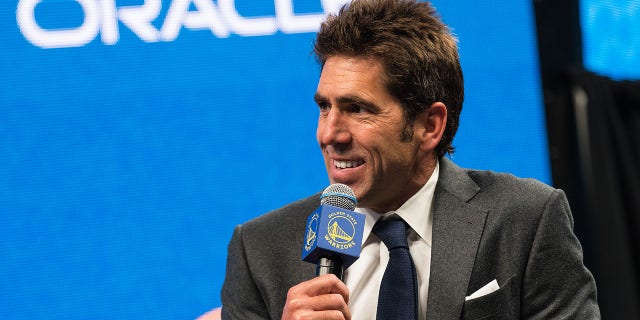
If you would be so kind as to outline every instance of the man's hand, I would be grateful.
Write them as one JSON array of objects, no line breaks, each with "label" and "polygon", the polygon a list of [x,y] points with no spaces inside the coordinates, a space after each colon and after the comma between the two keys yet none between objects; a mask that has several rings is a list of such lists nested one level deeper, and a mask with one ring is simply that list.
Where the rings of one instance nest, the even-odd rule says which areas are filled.
[{"label": "man's hand", "polygon": [[312,319],[327,320],[340,319],[351,320],[351,315],[347,304],[349,297],[348,287],[334,275],[328,274],[301,283],[289,289],[287,296],[287,300],[283,312],[282,320],[305,319]]}]

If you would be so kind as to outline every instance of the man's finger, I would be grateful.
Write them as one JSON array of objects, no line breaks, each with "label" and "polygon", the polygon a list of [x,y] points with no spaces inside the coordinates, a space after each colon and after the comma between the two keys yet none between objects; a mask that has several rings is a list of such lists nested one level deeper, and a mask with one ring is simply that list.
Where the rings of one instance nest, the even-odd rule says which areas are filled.
[{"label": "man's finger", "polygon": [[341,295],[347,304],[349,300],[349,291],[346,285],[334,275],[330,274],[314,278],[310,280],[301,283],[291,288],[289,291],[289,296],[300,296],[302,295],[311,297],[326,294],[337,294]]}]

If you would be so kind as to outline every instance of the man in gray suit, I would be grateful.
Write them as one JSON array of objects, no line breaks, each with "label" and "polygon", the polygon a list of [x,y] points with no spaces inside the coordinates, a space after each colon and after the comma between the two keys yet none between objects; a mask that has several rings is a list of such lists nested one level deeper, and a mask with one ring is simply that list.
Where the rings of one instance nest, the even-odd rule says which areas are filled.
[{"label": "man in gray suit", "polygon": [[361,257],[345,271],[344,282],[331,274],[315,278],[315,266],[300,260],[306,217],[320,204],[317,194],[252,220],[236,228],[229,246],[226,278],[222,290],[222,319],[375,319],[380,284],[389,256],[384,243],[371,231],[378,220],[401,219],[406,223],[408,245],[417,275],[417,319],[599,319],[594,279],[583,264],[581,247],[572,230],[573,221],[564,192],[535,181],[492,172],[461,169],[444,156],[454,151],[451,144],[457,128],[463,99],[463,82],[455,39],[430,5],[412,0],[356,0],[323,23],[313,48],[323,68],[315,97],[320,110],[316,137],[323,154],[330,182],[350,185],[359,201],[356,210],[366,215]]}]

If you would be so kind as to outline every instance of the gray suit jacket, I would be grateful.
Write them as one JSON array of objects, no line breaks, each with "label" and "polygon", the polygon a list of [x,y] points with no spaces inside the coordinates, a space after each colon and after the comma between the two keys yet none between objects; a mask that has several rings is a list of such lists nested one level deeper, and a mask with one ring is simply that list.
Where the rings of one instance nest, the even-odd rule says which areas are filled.
[{"label": "gray suit jacket", "polygon": [[[568,204],[563,192],[530,179],[519,179],[510,175],[462,169],[444,157],[440,162],[440,175],[434,197],[432,250],[427,315],[427,319],[600,319],[594,278],[583,264],[581,247],[573,232],[573,221]],[[315,195],[259,217],[237,227],[229,244],[226,276],[222,291],[222,319],[280,319],[289,288],[315,276],[315,265],[300,261],[306,217],[319,206],[319,197]],[[464,298],[494,279],[498,280],[499,291],[466,302]]]}]

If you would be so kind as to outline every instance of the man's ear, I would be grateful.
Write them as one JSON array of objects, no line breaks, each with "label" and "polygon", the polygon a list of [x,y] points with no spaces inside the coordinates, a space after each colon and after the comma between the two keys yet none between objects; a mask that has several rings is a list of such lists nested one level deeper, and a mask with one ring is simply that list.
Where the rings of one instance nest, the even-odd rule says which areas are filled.
[{"label": "man's ear", "polygon": [[418,115],[416,119],[416,126],[418,138],[421,140],[421,149],[429,152],[435,150],[441,139],[445,130],[447,121],[447,109],[443,102],[434,102],[430,107]]}]

